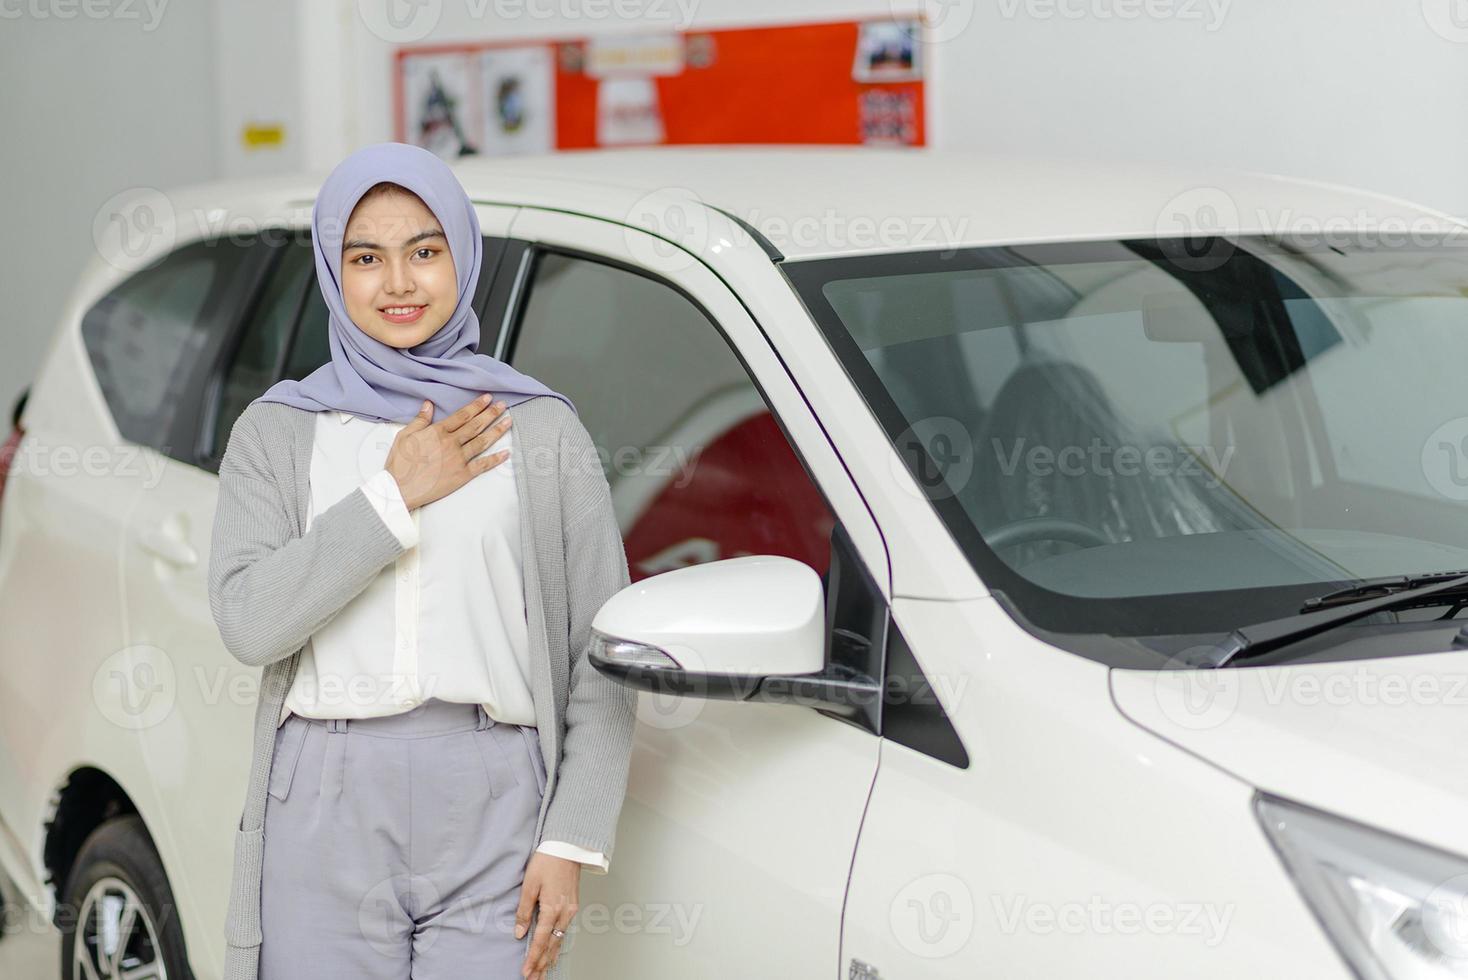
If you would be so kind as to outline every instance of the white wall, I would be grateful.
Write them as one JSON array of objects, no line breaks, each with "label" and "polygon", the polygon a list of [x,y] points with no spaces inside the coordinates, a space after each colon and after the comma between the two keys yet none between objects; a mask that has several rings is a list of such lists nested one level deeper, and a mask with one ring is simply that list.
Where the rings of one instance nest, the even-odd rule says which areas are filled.
[{"label": "white wall", "polygon": [[50,338],[63,301],[93,247],[93,223],[109,198],[132,187],[159,188],[212,176],[216,171],[215,84],[211,64],[212,4],[182,3],[167,5],[158,17],[144,4],[95,3],[90,9],[106,16],[85,16],[81,4],[26,3],[0,1],[0,165],[0,199],[7,229],[0,237],[0,383],[0,429],[8,433],[12,403],[29,380]]},{"label": "white wall", "polygon": [[[940,15],[929,57],[929,134],[934,145],[985,146],[1071,156],[1220,164],[1366,186],[1468,215],[1468,118],[1455,101],[1468,87],[1468,30],[1450,17],[1457,0],[709,0],[344,0],[146,0],[126,5],[132,16],[83,17],[75,0],[0,0],[0,172],[11,225],[28,233],[5,235],[0,254],[9,357],[0,359],[0,409],[5,413],[39,358],[65,291],[91,244],[92,220],[106,199],[128,188],[305,168],[324,172],[358,146],[391,138],[391,57],[403,30],[417,43],[572,36],[831,20],[929,9]],[[287,140],[281,148],[246,150],[240,132],[250,121],[284,124]],[[430,30],[396,29],[386,16],[393,9],[432,18]],[[641,20],[606,15],[630,8],[647,13]],[[120,9],[119,0],[92,0],[103,13]]]},{"label": "white wall", "polygon": [[[1459,29],[1448,18],[1457,0],[989,0],[972,8],[973,19],[956,39],[942,43],[936,63],[934,125],[940,144],[1024,149],[1083,159],[1099,156],[1232,166],[1356,185],[1415,199],[1456,214],[1468,214],[1468,118],[1456,101],[1468,90],[1468,21]],[[1149,4],[1165,15],[1124,20],[1115,13]]]}]

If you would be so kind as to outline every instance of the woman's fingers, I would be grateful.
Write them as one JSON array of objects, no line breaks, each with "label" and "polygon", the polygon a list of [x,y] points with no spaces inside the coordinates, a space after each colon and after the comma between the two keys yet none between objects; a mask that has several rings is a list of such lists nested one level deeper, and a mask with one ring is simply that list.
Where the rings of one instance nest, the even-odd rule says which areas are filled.
[{"label": "woman's fingers", "polygon": [[492,393],[486,393],[477,397],[444,419],[440,424],[447,432],[455,432],[481,412],[492,400]]},{"label": "woman's fingers", "polygon": [[516,911],[514,932],[516,939],[523,938],[528,927],[539,891],[539,876],[528,870],[522,885],[519,902]]},{"label": "woman's fingers", "polygon": [[473,438],[483,432],[486,428],[500,419],[507,418],[505,406],[500,402],[493,402],[478,413],[466,423],[455,430],[453,434],[458,440],[461,445],[466,444]]},{"label": "woman's fingers", "polygon": [[491,444],[500,438],[511,425],[512,419],[508,414],[502,414],[497,421],[464,445],[465,458],[471,460]]},{"label": "woman's fingers", "polygon": [[529,980],[543,980],[544,972],[554,963],[559,951],[562,939],[553,935],[552,931],[557,929],[566,932],[578,908],[574,903],[564,900],[556,904],[541,902],[535,936],[522,969],[522,975]]},{"label": "woman's fingers", "polygon": [[416,416],[405,426],[404,431],[415,431],[430,423],[433,411],[432,402],[426,399],[421,406]]}]

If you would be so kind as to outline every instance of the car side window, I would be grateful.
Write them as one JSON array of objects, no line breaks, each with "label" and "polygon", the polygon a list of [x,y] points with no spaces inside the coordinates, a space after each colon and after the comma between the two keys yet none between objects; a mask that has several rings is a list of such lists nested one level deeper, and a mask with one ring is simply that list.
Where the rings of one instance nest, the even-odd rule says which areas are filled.
[{"label": "car side window", "polygon": [[569,397],[601,454],[626,550],[632,582],[679,567],[749,554],[778,554],[801,560],[824,576],[828,567],[834,517],[744,367],[714,323],[697,305],[670,285],[634,271],[576,256],[544,251],[537,256],[509,358],[514,367]]},{"label": "car side window", "polygon": [[239,343],[225,372],[220,392],[219,407],[214,419],[212,455],[219,458],[235,421],[246,405],[277,380],[308,286],[314,286],[313,255],[309,239],[299,236],[275,247],[278,254],[239,335]]},{"label": "car side window", "polygon": [[171,445],[181,420],[180,409],[192,402],[188,396],[199,363],[225,325],[230,287],[237,285],[236,274],[248,264],[252,243],[220,239],[195,242],[181,248],[122,282],[83,314],[81,333],[88,357],[120,434],[126,439],[177,456],[181,447]]}]

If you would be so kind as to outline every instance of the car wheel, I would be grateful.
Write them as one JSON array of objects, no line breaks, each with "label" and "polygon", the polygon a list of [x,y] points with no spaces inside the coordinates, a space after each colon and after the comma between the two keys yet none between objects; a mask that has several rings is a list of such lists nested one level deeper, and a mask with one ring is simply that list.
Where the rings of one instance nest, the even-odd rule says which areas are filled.
[{"label": "car wheel", "polygon": [[131,814],[104,822],[85,839],[64,888],[63,907],[68,913],[62,920],[61,975],[66,980],[118,980],[123,977],[156,980],[191,980],[179,917],[161,861],[139,816]]}]

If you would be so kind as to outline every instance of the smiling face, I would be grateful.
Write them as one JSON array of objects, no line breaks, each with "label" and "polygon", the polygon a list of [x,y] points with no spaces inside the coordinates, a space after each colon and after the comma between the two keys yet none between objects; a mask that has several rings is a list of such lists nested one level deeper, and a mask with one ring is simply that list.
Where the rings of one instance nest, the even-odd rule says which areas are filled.
[{"label": "smiling face", "polygon": [[433,336],[449,320],[455,309],[458,291],[456,271],[441,224],[420,198],[405,189],[390,184],[385,190],[370,189],[353,209],[343,241],[341,280],[344,304],[353,324],[378,341],[399,348],[412,348]]}]

